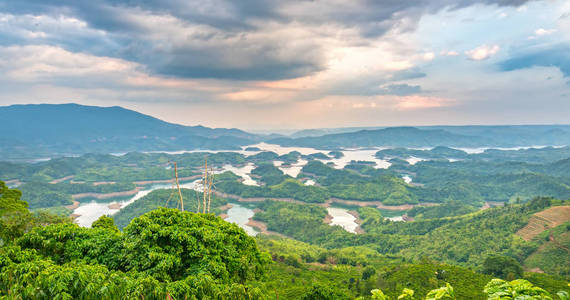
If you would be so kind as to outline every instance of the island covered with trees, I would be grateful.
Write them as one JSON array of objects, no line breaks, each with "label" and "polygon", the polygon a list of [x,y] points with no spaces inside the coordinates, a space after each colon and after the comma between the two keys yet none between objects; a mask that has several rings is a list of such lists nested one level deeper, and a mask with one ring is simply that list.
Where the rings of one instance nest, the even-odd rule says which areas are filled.
[{"label": "island covered with trees", "polygon": [[[472,154],[452,148],[437,147],[430,150],[413,150],[401,148],[378,150],[374,156],[391,164],[386,168],[379,168],[372,162],[353,160],[341,168],[332,162],[344,156],[342,151],[327,151],[311,156],[293,150],[284,154],[252,148],[256,153],[247,155],[239,152],[133,153],[122,155],[89,154],[34,163],[0,162],[0,206],[0,296],[9,299],[102,299],[205,299],[496,299],[567,299],[570,270],[570,206],[569,147],[511,150],[489,150]],[[95,201],[106,203],[127,199],[143,190],[147,192],[109,216],[103,215],[88,228],[77,226],[70,215],[76,207]],[[259,232],[254,238],[234,223],[223,221],[232,205],[242,205],[253,212],[248,224]],[[198,209],[206,160],[212,180],[211,209],[208,214]],[[354,233],[341,226],[332,226],[330,208],[340,208],[354,216],[358,231]],[[174,161],[180,185],[185,184],[178,193],[174,180]],[[177,201],[184,198],[184,211]]]}]

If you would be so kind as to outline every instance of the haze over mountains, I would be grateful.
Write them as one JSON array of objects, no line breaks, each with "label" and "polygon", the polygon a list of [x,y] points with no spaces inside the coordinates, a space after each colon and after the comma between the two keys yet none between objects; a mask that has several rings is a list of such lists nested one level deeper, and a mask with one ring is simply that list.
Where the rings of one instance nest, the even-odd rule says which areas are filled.
[{"label": "haze over mountains", "polygon": [[299,146],[321,148],[386,146],[391,147],[433,147],[438,146],[461,147],[509,147],[543,145],[552,145],[561,146],[570,144],[570,126],[564,125],[482,126],[445,126],[348,128],[300,131],[288,137],[273,135],[268,136],[252,134],[238,129],[210,128],[202,126],[186,126],[169,123],[147,115],[119,107],[99,107],[74,104],[17,105],[0,107],[0,119],[2,123],[0,130],[0,155],[6,159],[24,159],[52,156],[73,155],[91,152],[106,153],[136,151],[168,151],[202,149],[218,150],[222,149],[233,150],[263,141],[284,146]]},{"label": "haze over mountains", "polygon": [[255,143],[260,137],[237,129],[214,129],[201,126],[184,126],[165,122],[150,116],[119,107],[99,107],[70,104],[55,105],[42,104],[40,105],[14,105],[0,108],[0,119],[2,123],[0,130],[0,152],[4,158],[28,158],[32,157],[93,152],[109,153],[116,152],[194,149],[238,149],[242,145]]},{"label": "haze over mountains", "polygon": [[[570,126],[566,125],[512,125],[490,126],[477,126],[428,126],[406,127],[392,127],[376,129],[366,129],[350,131],[346,129],[339,129],[340,133],[317,135],[320,130],[311,130],[303,131],[293,134],[292,137],[308,134],[308,136],[293,138],[280,138],[269,141],[283,146],[324,147],[370,147],[379,146],[402,147],[433,147],[437,146],[460,147],[502,147],[543,146],[547,145],[558,146],[570,145]],[[328,128],[327,132],[335,131]]]}]

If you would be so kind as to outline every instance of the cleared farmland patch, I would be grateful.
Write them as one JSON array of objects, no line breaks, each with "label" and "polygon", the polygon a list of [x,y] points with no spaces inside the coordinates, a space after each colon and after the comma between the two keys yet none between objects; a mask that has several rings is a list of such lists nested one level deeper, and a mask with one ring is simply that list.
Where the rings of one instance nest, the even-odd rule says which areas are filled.
[{"label": "cleared farmland patch", "polygon": [[517,232],[516,234],[520,236],[525,240],[529,241],[544,231],[548,229],[553,228],[566,222],[570,220],[570,206],[555,206],[534,214],[530,219],[528,224]]}]

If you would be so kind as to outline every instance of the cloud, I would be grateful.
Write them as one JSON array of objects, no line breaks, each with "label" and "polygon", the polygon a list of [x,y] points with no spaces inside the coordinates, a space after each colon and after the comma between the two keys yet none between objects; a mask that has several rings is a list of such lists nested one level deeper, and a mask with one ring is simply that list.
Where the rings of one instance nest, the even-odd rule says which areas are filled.
[{"label": "cloud", "polygon": [[433,52],[428,52],[423,55],[423,59],[426,61],[430,61],[434,59],[435,57],[435,53]]},{"label": "cloud", "polygon": [[440,55],[445,56],[458,56],[459,54],[458,52],[453,50],[448,50],[450,51],[442,51],[440,54]]},{"label": "cloud", "polygon": [[73,53],[65,50],[59,47],[40,45],[31,45],[27,46],[18,46],[0,47],[0,56],[10,59],[0,63],[0,68],[6,77],[14,80],[25,81],[48,81],[60,78],[67,78],[71,79],[83,76],[100,76],[102,77],[113,76],[135,72],[139,66],[135,63],[109,57],[99,57],[81,53]]},{"label": "cloud", "polygon": [[[35,23],[31,21],[17,26],[22,30],[28,30],[29,39],[43,39],[50,44],[74,51],[85,51],[96,55],[114,57],[140,63],[156,74],[188,78],[210,78],[244,80],[276,80],[303,77],[328,69],[329,44],[344,43],[348,46],[362,46],[395,30],[400,33],[414,31],[422,15],[446,9],[457,9],[478,3],[503,6],[519,6],[527,1],[523,0],[496,1],[492,0],[466,1],[437,0],[433,1],[419,0],[402,2],[358,0],[349,2],[341,1],[307,1],[289,0],[279,1],[245,0],[238,1],[222,0],[201,1],[195,0],[182,1],[176,0],[155,1],[145,0],[116,1],[112,0],[88,1],[62,0],[20,0],[0,3],[3,13],[18,18],[29,16],[55,19],[60,17],[77,21],[81,26],[74,35],[66,35],[67,31],[40,31],[34,29]],[[351,32],[351,37],[347,38],[342,34],[346,31]],[[26,34],[18,34],[10,37],[16,39]],[[426,61],[434,58],[426,54]]]},{"label": "cloud", "polygon": [[497,45],[493,45],[491,46],[487,45],[483,45],[473,49],[465,52],[465,53],[468,57],[471,60],[478,61],[485,60],[496,54],[500,49],[501,48]]},{"label": "cloud", "polygon": [[524,49],[510,58],[499,63],[498,66],[503,71],[511,71],[529,68],[537,66],[546,67],[553,67],[558,68],[564,77],[570,77],[570,44],[564,42],[563,44],[540,46]]},{"label": "cloud", "polygon": [[421,88],[419,85],[399,84],[389,84],[391,85],[386,85],[381,87],[377,94],[390,95],[394,95],[403,96],[412,94],[416,94],[421,92]]},{"label": "cloud", "polygon": [[535,33],[537,36],[550,35],[557,31],[555,30],[557,29],[546,29],[540,28],[536,30]]},{"label": "cloud", "polygon": [[434,108],[448,106],[453,105],[454,101],[450,99],[437,97],[427,97],[423,96],[414,95],[410,96],[399,97],[397,104],[397,108],[403,110],[412,110],[419,109]]},{"label": "cloud", "polygon": [[558,30],[554,29],[548,29],[540,28],[536,30],[535,29],[534,35],[529,36],[528,38],[529,40],[533,40],[538,38],[542,36],[547,36],[552,34],[556,32]]}]

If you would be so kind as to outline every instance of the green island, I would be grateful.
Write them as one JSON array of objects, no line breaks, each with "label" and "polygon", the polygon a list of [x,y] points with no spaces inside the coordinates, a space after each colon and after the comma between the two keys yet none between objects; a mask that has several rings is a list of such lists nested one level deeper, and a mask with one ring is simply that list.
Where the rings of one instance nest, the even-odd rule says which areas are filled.
[{"label": "green island", "polygon": [[[382,149],[376,156],[393,162],[386,170],[355,161],[339,169],[319,155],[305,155],[295,152],[280,156],[271,151],[248,156],[235,152],[169,154],[159,153],[131,153],[121,156],[88,154],[36,163],[2,162],[0,189],[0,297],[7,299],[397,299],[568,299],[570,272],[570,179],[567,173],[569,147],[487,152],[471,154],[449,148],[437,147],[429,150]],[[76,225],[70,215],[77,206],[92,201],[112,204],[149,188],[149,192],[109,216],[102,216],[87,228]],[[213,189],[210,214],[197,209],[204,197],[200,191],[182,187],[179,195],[173,180],[173,162],[177,163],[178,176],[181,182],[201,182],[206,158],[213,173]],[[225,221],[232,206],[238,205],[253,213],[247,224],[256,230],[257,236],[249,236],[243,228]],[[330,208],[337,208],[354,216],[357,232],[350,232],[342,226],[334,226]],[[225,165],[243,167],[252,164],[250,175],[255,185],[245,183],[243,177],[225,169]],[[295,177],[286,174],[285,170],[302,159],[307,160]],[[407,161],[410,156],[426,159],[412,164]],[[462,161],[449,162],[450,154]],[[181,212],[180,194],[185,201]],[[273,164],[278,160],[284,162],[280,167]]]}]

